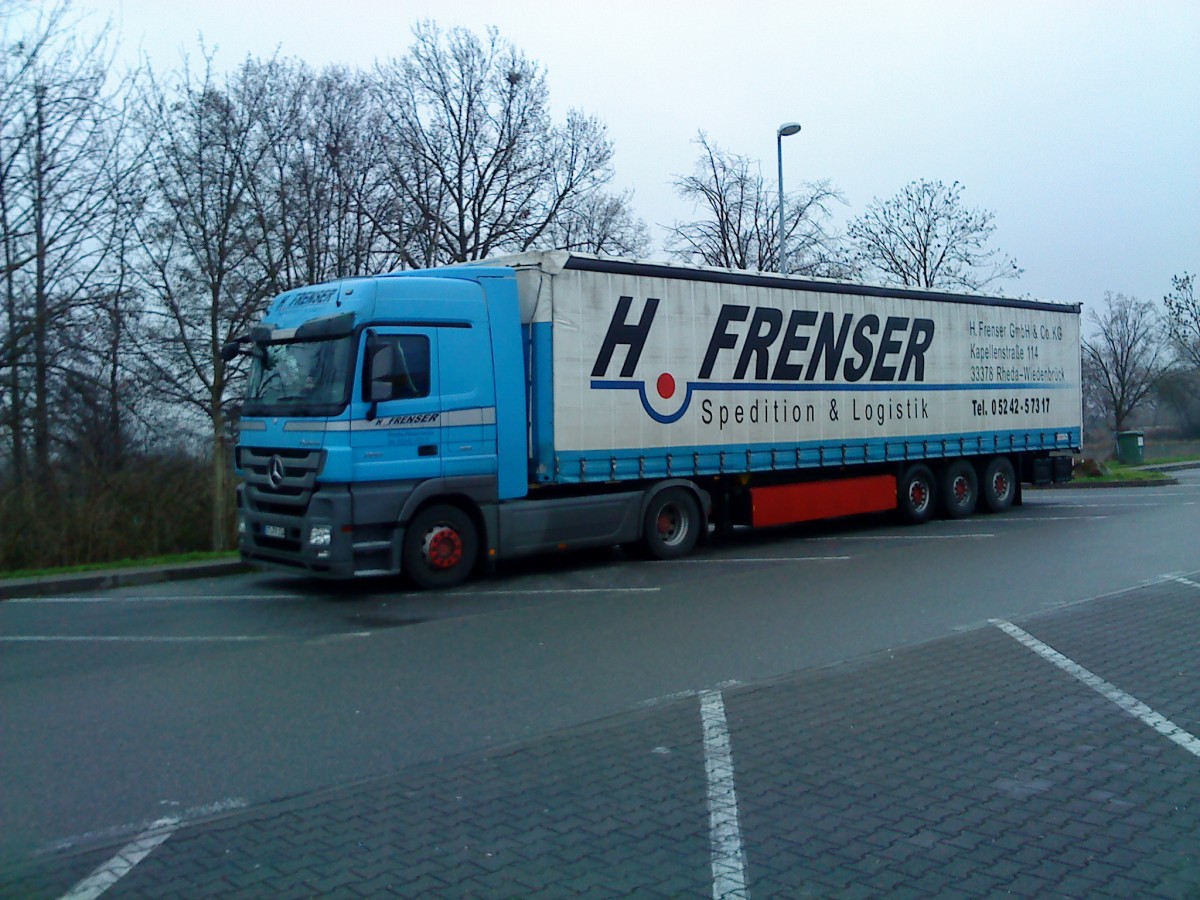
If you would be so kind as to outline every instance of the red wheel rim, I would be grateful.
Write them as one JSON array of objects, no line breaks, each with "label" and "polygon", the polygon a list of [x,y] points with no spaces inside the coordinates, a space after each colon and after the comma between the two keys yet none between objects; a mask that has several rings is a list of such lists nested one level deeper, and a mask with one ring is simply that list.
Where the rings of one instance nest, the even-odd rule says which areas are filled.
[{"label": "red wheel rim", "polygon": [[424,557],[433,568],[442,569],[448,569],[454,567],[462,560],[464,548],[462,539],[458,532],[448,526],[442,525],[430,531],[426,536],[424,550]]},{"label": "red wheel rim", "polygon": [[926,505],[928,498],[928,493],[926,485],[920,481],[912,482],[910,489],[910,500],[914,508],[918,511],[922,510]]},{"label": "red wheel rim", "polygon": [[964,504],[969,496],[969,487],[966,477],[960,476],[955,479],[953,486],[953,493],[958,504]]},{"label": "red wheel rim", "polygon": [[656,521],[656,526],[661,542],[672,547],[681,544],[686,538],[689,528],[688,517],[680,507],[672,502],[664,505],[659,512]]}]

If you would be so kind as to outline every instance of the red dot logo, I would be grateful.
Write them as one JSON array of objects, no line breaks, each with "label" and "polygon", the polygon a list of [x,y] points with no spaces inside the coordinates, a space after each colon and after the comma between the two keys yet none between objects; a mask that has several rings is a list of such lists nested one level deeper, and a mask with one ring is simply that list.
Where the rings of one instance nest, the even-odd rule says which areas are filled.
[{"label": "red dot logo", "polygon": [[657,390],[660,396],[665,399],[669,399],[674,395],[676,388],[676,384],[674,378],[668,373],[664,373],[657,379]]}]

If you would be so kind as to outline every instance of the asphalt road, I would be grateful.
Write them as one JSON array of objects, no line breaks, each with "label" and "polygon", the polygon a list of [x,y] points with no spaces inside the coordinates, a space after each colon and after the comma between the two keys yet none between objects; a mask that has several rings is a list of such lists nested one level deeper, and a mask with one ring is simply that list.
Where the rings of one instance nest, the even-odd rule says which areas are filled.
[{"label": "asphalt road", "polygon": [[907,528],[883,519],[735,536],[675,563],[634,562],[615,552],[531,561],[447,594],[410,594],[385,581],[339,587],[261,574],[0,603],[0,868],[119,842],[167,814],[188,820],[262,804],[551,733],[720,686],[750,685],[978,629],[993,618],[1010,621],[1197,570],[1200,561],[1200,471],[1187,471],[1174,486],[1118,490],[1049,490],[1026,493],[1026,505],[1007,514]]}]

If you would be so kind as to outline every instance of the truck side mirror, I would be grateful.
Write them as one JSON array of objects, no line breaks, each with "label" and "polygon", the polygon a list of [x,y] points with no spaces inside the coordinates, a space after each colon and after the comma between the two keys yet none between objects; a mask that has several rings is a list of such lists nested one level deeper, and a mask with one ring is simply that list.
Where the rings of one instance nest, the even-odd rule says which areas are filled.
[{"label": "truck side mirror", "polygon": [[371,355],[371,370],[367,380],[367,399],[374,403],[384,400],[391,400],[395,395],[396,369],[396,350],[391,344],[379,344]]},{"label": "truck side mirror", "polygon": [[365,357],[363,371],[363,399],[370,403],[366,418],[372,422],[377,416],[377,407],[379,402],[389,400],[394,396],[393,387],[395,364],[395,355],[393,346],[388,342],[380,341],[373,331],[368,331],[365,348]]}]

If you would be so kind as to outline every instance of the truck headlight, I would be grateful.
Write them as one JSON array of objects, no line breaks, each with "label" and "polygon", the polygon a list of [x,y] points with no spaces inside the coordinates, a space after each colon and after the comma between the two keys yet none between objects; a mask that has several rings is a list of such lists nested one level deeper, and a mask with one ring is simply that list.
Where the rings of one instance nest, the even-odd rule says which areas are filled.
[{"label": "truck headlight", "polygon": [[244,517],[239,514],[237,518],[238,535],[245,535],[247,531],[247,525]]},{"label": "truck headlight", "polygon": [[332,526],[329,524],[320,524],[311,526],[309,536],[309,541],[310,546],[330,546],[332,538]]}]

